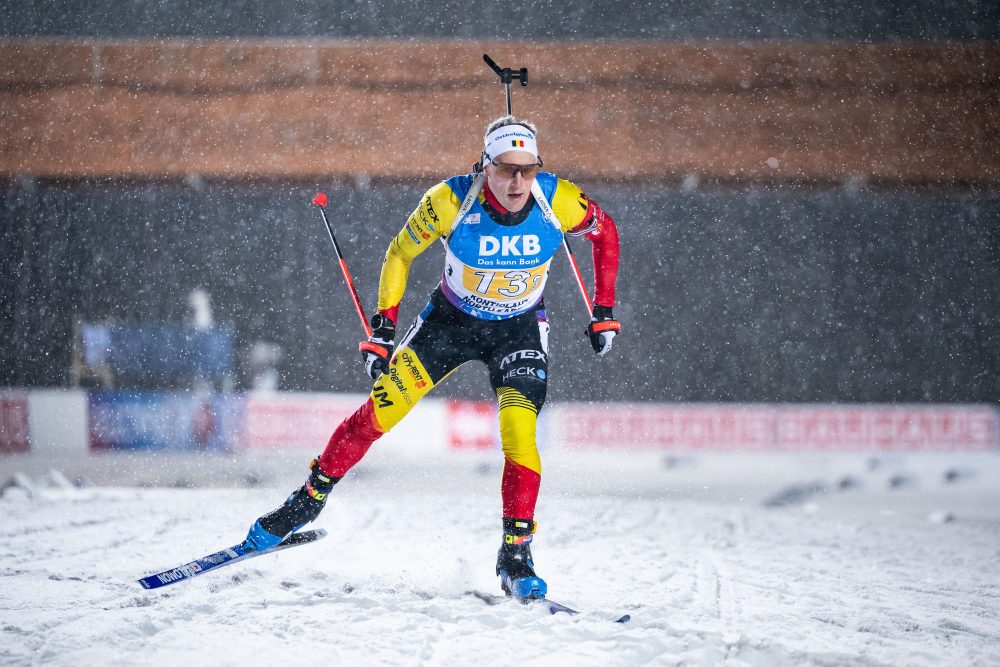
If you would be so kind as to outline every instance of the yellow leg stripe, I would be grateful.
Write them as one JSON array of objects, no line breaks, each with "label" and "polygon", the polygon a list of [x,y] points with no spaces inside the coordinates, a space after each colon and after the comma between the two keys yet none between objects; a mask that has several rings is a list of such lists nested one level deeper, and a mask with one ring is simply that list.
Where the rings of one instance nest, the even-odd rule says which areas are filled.
[{"label": "yellow leg stripe", "polygon": [[[511,388],[502,388],[497,392],[499,397],[503,391],[508,398],[501,397],[500,402],[499,419],[502,447],[505,458],[512,461],[541,475],[541,463],[536,443],[537,409],[522,395]],[[520,398],[511,398],[508,392],[512,392]]]},{"label": "yellow leg stripe", "polygon": [[371,396],[374,407],[375,416],[382,433],[387,432],[406,416],[413,406],[434,387],[434,383],[413,350],[407,347],[397,351],[390,366],[390,373],[383,374],[372,388]]}]

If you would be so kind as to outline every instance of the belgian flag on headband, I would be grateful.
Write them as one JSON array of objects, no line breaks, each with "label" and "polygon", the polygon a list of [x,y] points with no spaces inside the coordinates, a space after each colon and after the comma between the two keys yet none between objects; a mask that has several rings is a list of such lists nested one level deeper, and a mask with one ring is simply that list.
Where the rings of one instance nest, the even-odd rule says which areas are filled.
[{"label": "belgian flag on headband", "polygon": [[523,148],[524,146],[524,141],[515,139],[513,140],[512,141],[512,147],[517,148]]}]

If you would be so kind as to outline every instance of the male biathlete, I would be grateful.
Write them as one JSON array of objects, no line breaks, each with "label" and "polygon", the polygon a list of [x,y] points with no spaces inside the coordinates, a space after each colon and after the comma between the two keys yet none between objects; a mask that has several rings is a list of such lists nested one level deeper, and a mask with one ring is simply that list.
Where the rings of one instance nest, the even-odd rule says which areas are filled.
[{"label": "male biathlete", "polygon": [[[529,546],[535,529],[534,514],[542,470],[536,443],[536,418],[545,400],[548,371],[548,324],[542,298],[550,263],[563,241],[563,234],[583,235],[593,243],[595,287],[593,315],[587,331],[596,354],[607,354],[621,325],[612,316],[619,257],[618,233],[614,221],[574,184],[542,171],[534,124],[508,115],[488,125],[482,160],[473,174],[453,177],[431,188],[390,244],[380,275],[377,312],[371,319],[372,335],[360,345],[366,371],[375,382],[368,401],[337,427],[319,458],[312,461],[308,480],[277,509],[258,518],[246,540],[258,550],[274,546],[319,515],[333,486],[363,457],[373,442],[397,424],[422,397],[463,363],[477,359],[486,365],[497,398],[504,464],[501,487],[503,536],[496,567],[504,593],[521,597],[544,597],[548,586],[535,572]],[[412,259],[441,239],[446,251],[443,276],[427,304],[396,348],[394,341],[398,311]]]}]

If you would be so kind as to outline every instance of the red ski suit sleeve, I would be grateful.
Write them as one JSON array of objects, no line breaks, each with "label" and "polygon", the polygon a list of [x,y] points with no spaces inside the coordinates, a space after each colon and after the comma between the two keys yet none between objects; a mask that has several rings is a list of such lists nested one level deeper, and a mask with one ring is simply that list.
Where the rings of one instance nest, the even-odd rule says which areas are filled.
[{"label": "red ski suit sleeve", "polygon": [[587,214],[583,222],[569,233],[576,235],[582,235],[592,242],[593,257],[595,274],[595,283],[594,304],[613,308],[615,302],[615,289],[618,273],[620,252],[618,231],[614,220],[594,201],[590,199]]}]

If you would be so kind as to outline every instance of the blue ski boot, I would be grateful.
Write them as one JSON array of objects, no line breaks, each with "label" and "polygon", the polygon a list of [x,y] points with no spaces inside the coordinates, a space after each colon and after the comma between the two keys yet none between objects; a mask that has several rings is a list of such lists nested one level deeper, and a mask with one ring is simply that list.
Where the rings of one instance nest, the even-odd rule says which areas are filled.
[{"label": "blue ski boot", "polygon": [[276,509],[258,518],[250,529],[246,539],[247,544],[258,550],[264,550],[278,545],[290,535],[318,517],[324,506],[329,493],[340,478],[327,476],[319,469],[318,460],[314,459],[310,464],[311,472],[304,485],[292,493],[284,503]]},{"label": "blue ski boot", "polygon": [[536,523],[530,519],[503,518],[503,526],[504,540],[498,552],[496,572],[500,579],[503,590],[509,596],[530,599],[544,598],[547,592],[547,583],[535,574],[530,546]]}]

